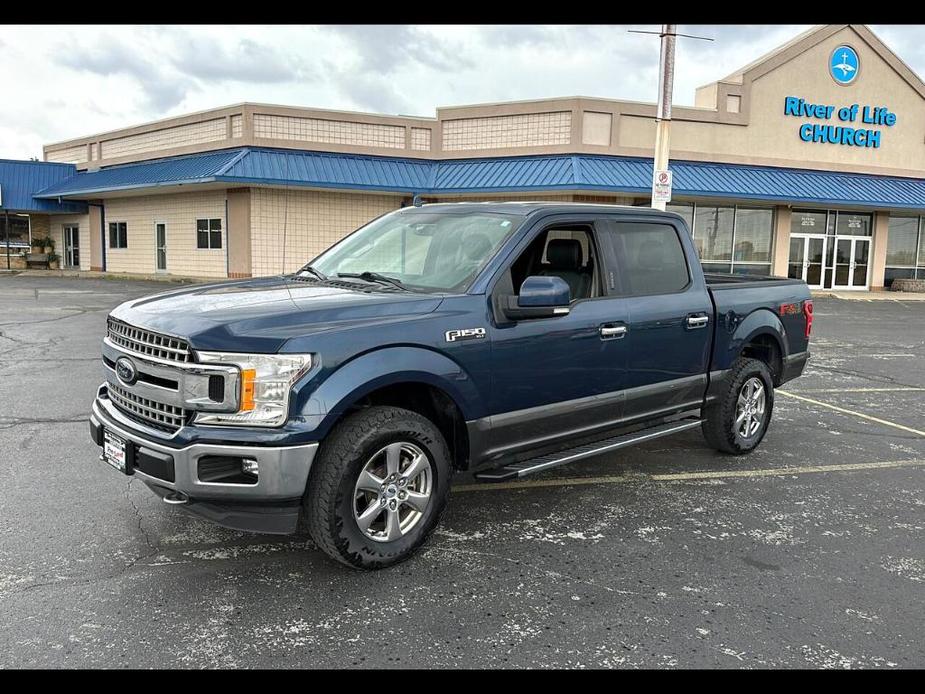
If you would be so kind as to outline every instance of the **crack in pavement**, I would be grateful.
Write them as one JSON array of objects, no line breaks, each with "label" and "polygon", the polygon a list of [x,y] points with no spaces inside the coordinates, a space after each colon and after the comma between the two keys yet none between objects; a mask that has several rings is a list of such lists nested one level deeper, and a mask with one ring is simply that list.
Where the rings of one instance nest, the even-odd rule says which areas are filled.
[{"label": "crack in pavement", "polygon": [[131,497],[131,485],[135,478],[130,476],[126,486],[125,497],[129,502],[132,507],[134,515],[138,518],[138,529],[142,534],[148,547],[154,551],[159,551],[159,547],[151,541],[150,535],[143,525],[143,517],[139,509]]},{"label": "crack in pavement", "polygon": [[30,424],[56,424],[79,423],[86,423],[89,419],[89,412],[84,415],[74,419],[60,418],[20,418],[0,417],[0,430],[8,430],[20,426]]},{"label": "crack in pavement", "polygon": [[14,322],[0,323],[0,327],[11,326],[15,326],[22,327],[60,321],[76,316],[103,311],[110,311],[108,307],[100,308],[87,308],[73,309],[71,313],[53,318],[31,321],[18,321]]}]

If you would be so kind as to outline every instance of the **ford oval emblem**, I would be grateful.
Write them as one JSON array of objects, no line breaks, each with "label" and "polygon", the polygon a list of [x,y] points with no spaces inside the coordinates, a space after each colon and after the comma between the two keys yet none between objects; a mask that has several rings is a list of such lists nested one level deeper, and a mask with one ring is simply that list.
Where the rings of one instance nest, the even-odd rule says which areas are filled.
[{"label": "ford oval emblem", "polygon": [[125,357],[120,357],[115,364],[115,371],[120,381],[126,385],[131,386],[137,381],[138,375],[137,369],[132,361]]}]

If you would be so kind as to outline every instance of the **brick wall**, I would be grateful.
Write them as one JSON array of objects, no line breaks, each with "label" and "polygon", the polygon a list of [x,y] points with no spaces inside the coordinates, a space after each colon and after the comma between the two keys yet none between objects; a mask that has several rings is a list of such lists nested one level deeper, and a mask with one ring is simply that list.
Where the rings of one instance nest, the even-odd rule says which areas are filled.
[{"label": "brick wall", "polygon": [[254,114],[254,138],[302,141],[308,142],[342,144],[401,149],[405,148],[405,127],[399,126],[312,118],[262,114]]},{"label": "brick wall", "polygon": [[571,111],[539,113],[446,120],[443,125],[443,149],[449,151],[530,147],[569,144],[571,135]]},{"label": "brick wall", "polygon": [[254,277],[294,271],[348,234],[374,218],[401,206],[401,196],[274,189],[253,189],[251,203],[252,265]]},{"label": "brick wall", "polygon": [[[227,225],[225,211],[225,191],[202,192],[112,199],[106,202],[105,215],[107,234],[106,245],[107,271],[150,274],[155,272],[155,222],[166,223],[167,259],[167,273],[172,274],[209,277],[226,277]],[[222,220],[223,240],[221,249],[197,249],[196,222],[198,218],[218,218]],[[128,247],[124,249],[109,248],[108,232],[109,222],[126,222]]]}]

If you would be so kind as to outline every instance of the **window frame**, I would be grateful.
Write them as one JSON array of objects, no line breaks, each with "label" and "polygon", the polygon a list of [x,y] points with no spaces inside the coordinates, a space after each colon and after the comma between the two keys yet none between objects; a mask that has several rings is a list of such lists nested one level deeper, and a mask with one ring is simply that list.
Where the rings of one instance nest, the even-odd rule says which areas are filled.
[{"label": "window frame", "polygon": [[[112,220],[107,222],[108,226],[108,250],[124,250],[128,249],[127,221]],[[112,234],[114,225],[116,228],[116,238],[117,244],[120,240],[120,224],[125,236],[121,239],[124,243],[121,245],[113,245],[113,238]]]},{"label": "window frame", "polygon": [[[224,229],[223,218],[219,217],[213,218],[214,217],[200,218],[197,217],[195,222],[196,248],[197,251],[206,251],[223,250],[225,245],[224,236]],[[201,246],[199,242],[199,236],[200,232],[199,225],[200,222],[206,222],[206,227],[205,231],[208,244],[207,246]],[[219,245],[217,246],[212,245],[212,234],[218,231]],[[212,227],[212,222],[218,222],[219,227],[216,231]]]},{"label": "window frame", "polygon": [[[670,296],[682,294],[688,292],[694,285],[695,274],[690,261],[682,235],[682,228],[672,219],[660,217],[656,218],[630,215],[613,216],[608,219],[609,227],[608,242],[610,246],[610,253],[618,270],[617,284],[619,288],[618,296],[628,298],[655,296]],[[625,254],[618,249],[616,242],[618,227],[620,223],[629,224],[645,224],[668,227],[674,230],[687,273],[687,283],[679,289],[669,292],[660,291],[652,292],[633,292],[627,285],[626,279],[628,275]],[[693,249],[692,233],[689,238]]]},{"label": "window frame", "polygon": [[[613,247],[609,234],[610,218],[605,215],[577,215],[572,213],[545,215],[530,222],[530,227],[513,249],[509,251],[500,266],[493,272],[487,286],[486,295],[492,298],[492,306],[496,294],[501,288],[505,276],[509,276],[513,265],[536,239],[539,235],[557,227],[573,224],[590,228],[590,241],[594,246],[599,282],[600,295],[571,301],[569,305],[571,309],[584,302],[611,299],[621,296],[618,290],[622,285],[613,285],[608,279],[618,266],[613,254]],[[519,288],[513,288],[516,297]],[[474,281],[469,290],[475,285]]]}]

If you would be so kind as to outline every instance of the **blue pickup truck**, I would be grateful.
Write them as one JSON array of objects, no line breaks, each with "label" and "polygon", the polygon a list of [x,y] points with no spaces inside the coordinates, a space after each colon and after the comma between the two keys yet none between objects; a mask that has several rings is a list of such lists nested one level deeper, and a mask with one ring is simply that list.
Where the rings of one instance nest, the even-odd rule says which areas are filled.
[{"label": "blue pickup truck", "polygon": [[102,350],[104,380],[93,403],[89,429],[104,462],[144,482],[166,502],[231,528],[289,534],[304,524],[319,547],[335,559],[356,568],[377,569],[406,559],[425,541],[446,508],[453,472],[466,471],[486,483],[515,478],[700,426],[708,445],[729,455],[745,454],[758,446],[770,425],[775,387],[802,374],[814,314],[806,283],[782,278],[703,274],[691,234],[681,216],[645,208],[586,204],[498,202],[410,206],[373,220],[292,274],[187,287],[123,303],[110,313]]}]

